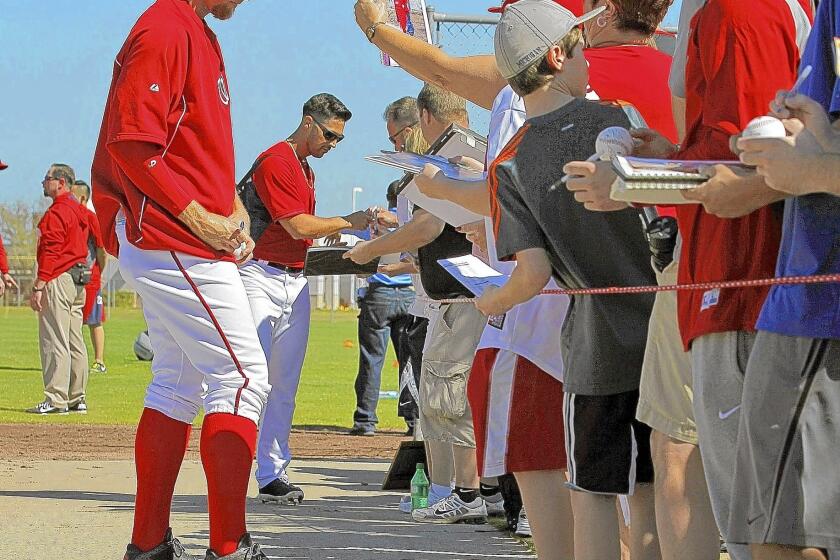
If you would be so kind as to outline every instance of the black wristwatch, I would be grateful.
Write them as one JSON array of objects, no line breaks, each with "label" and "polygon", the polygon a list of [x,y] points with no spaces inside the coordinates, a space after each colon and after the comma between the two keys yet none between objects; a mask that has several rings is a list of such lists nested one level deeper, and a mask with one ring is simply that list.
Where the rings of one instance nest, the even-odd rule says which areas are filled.
[{"label": "black wristwatch", "polygon": [[33,293],[38,292],[44,292],[46,287],[39,288],[35,288],[33,285],[32,290]]}]

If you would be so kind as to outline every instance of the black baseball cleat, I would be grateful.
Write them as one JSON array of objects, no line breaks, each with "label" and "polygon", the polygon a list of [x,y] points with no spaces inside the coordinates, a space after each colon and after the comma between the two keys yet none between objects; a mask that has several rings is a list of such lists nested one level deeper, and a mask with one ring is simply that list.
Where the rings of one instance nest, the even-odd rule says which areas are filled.
[{"label": "black baseball cleat", "polygon": [[252,541],[249,533],[245,533],[240,540],[236,551],[226,556],[219,556],[211,550],[208,550],[204,560],[268,560],[268,556],[260,550],[260,546]]},{"label": "black baseball cleat", "polygon": [[304,496],[303,490],[289,481],[288,477],[284,475],[265,486],[260,488],[258,498],[264,503],[277,503],[293,505],[302,503]]},{"label": "black baseball cleat", "polygon": [[198,558],[186,552],[179,540],[173,537],[172,532],[170,527],[167,531],[163,542],[152,550],[145,552],[140,551],[135,545],[129,543],[123,560],[199,560]]}]

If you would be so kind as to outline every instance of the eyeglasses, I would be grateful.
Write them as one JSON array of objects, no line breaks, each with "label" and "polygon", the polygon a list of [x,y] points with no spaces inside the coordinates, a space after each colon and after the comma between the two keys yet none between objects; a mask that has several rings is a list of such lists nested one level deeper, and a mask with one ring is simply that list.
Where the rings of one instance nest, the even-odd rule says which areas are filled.
[{"label": "eyeglasses", "polygon": [[54,180],[60,180],[60,178],[49,176],[45,176],[45,178],[41,181],[41,185],[43,186],[47,184],[49,181]]},{"label": "eyeglasses", "polygon": [[336,144],[342,141],[345,137],[344,135],[335,132],[329,129],[322,123],[316,119],[311,119],[316,123],[322,132],[324,137],[327,142],[336,142]]},{"label": "eyeglasses", "polygon": [[389,137],[390,142],[395,146],[397,145],[397,138],[408,129],[413,127],[419,124],[417,121],[413,123],[408,125],[404,127]]}]

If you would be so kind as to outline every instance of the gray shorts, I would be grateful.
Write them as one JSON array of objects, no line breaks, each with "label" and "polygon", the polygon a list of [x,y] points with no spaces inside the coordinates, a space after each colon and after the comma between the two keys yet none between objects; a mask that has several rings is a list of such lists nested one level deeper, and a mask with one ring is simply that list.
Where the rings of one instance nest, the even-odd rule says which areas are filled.
[{"label": "gray shorts", "polygon": [[472,303],[460,304],[444,304],[429,322],[423,359],[419,390],[420,396],[420,419],[423,435],[426,440],[443,442],[464,447],[476,447],[472,414],[467,397],[467,384],[478,343],[487,321]]},{"label": "gray shorts", "polygon": [[753,348],[745,377],[734,487],[738,489],[732,497],[729,538],[732,542],[840,549],[840,450],[840,341],[791,337],[760,331]]}]

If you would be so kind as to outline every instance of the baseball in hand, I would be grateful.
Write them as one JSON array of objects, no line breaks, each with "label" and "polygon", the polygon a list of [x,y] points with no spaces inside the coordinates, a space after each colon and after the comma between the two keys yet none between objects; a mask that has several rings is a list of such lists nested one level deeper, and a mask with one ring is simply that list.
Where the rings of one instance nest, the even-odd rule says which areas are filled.
[{"label": "baseball in hand", "polygon": [[632,154],[634,147],[634,141],[628,130],[621,127],[614,126],[604,129],[598,136],[595,143],[597,160],[608,161],[617,156],[626,156]]},{"label": "baseball in hand", "polygon": [[741,138],[745,139],[766,138],[785,138],[787,134],[783,123],[777,118],[770,116],[760,116],[749,122],[742,133]]}]

